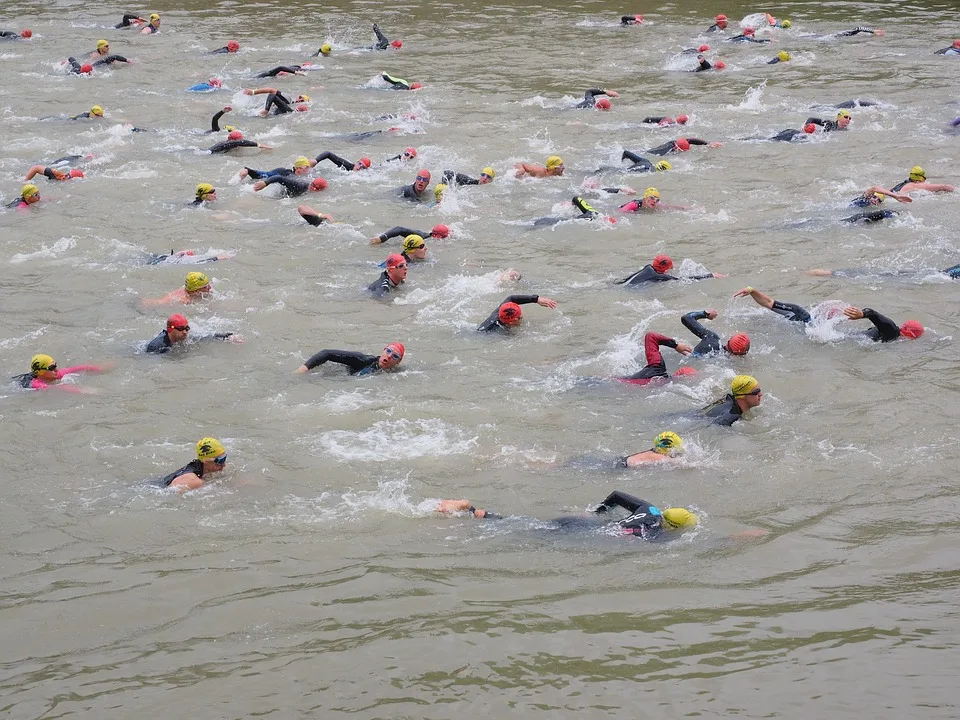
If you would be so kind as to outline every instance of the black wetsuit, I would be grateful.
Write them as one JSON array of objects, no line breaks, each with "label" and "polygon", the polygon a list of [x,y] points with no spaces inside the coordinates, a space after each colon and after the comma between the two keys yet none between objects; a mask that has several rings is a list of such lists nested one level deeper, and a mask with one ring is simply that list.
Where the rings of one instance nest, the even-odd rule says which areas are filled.
[{"label": "black wetsuit", "polygon": [[642,120],[642,123],[649,124],[658,124],[665,120],[672,119],[667,116],[650,116],[652,117],[647,117]]},{"label": "black wetsuit", "polygon": [[131,63],[126,57],[116,54],[112,54],[93,61],[92,64],[94,67],[104,65],[108,65],[116,62]]},{"label": "black wetsuit", "polygon": [[839,109],[852,109],[858,107],[866,107],[879,106],[880,103],[872,101],[857,99],[840,102],[833,106]]},{"label": "black wetsuit", "polygon": [[381,76],[384,81],[391,84],[391,89],[398,90],[411,90],[411,84],[406,80],[394,77],[384,72]]},{"label": "black wetsuit", "polygon": [[663,530],[663,517],[659,508],[629,494],[619,491],[613,491],[594,511],[602,514],[617,506],[630,512],[630,516],[616,523],[628,533],[650,541],[657,538]]},{"label": "black wetsuit", "polygon": [[227,140],[216,144],[209,149],[212,154],[225,153],[233,149],[249,147],[259,147],[258,143],[254,141],[243,139],[239,140]]},{"label": "black wetsuit", "polygon": [[353,351],[335,350],[326,349],[319,351],[303,363],[308,369],[312,369],[329,361],[347,366],[350,375],[364,375],[380,370],[378,356],[369,355]]},{"label": "black wetsuit", "polygon": [[862,311],[865,319],[873,323],[874,327],[864,333],[869,338],[874,341],[886,343],[896,340],[900,337],[900,327],[893,321],[889,318],[869,308],[863,308]]},{"label": "black wetsuit", "polygon": [[479,180],[462,173],[449,170],[445,170],[442,176],[443,182],[448,184],[465,185],[478,185],[480,184]]},{"label": "black wetsuit", "polygon": [[124,14],[121,22],[113,27],[116,29],[124,28],[133,25],[137,26],[141,24],[140,22],[134,23],[130,21],[136,20],[140,20],[140,16],[133,14]]},{"label": "black wetsuit", "polygon": [[731,42],[737,42],[764,43],[768,43],[772,41],[769,39],[758,39],[751,35],[740,34],[740,35],[734,36],[725,40]]},{"label": "black wetsuit", "polygon": [[9,39],[11,40],[20,39],[20,34],[13,31],[0,30],[0,39]]},{"label": "black wetsuit", "polygon": [[88,157],[81,155],[69,155],[50,161],[39,163],[46,166],[57,167],[55,166],[69,165],[73,164],[80,160],[89,159]]},{"label": "black wetsuit", "polygon": [[953,279],[960,279],[960,264],[959,264],[943,270],[941,272],[948,275]]},{"label": "black wetsuit", "polygon": [[638,24],[642,24],[637,19],[636,15],[632,16],[625,15],[621,17],[621,25],[626,26]]},{"label": "black wetsuit", "polygon": [[412,184],[408,186],[405,186],[399,190],[400,196],[405,199],[415,202],[423,202],[427,196],[426,190],[422,193],[418,193]]},{"label": "black wetsuit", "polygon": [[390,41],[380,29],[378,24],[373,24],[373,31],[377,38],[377,42],[372,49],[379,50],[386,50],[390,48]]},{"label": "black wetsuit", "polygon": [[897,211],[889,210],[879,210],[865,211],[842,219],[842,222],[848,222],[852,223],[860,221],[869,222],[877,222],[898,215]]},{"label": "black wetsuit", "polygon": [[160,487],[168,487],[172,484],[174,480],[181,476],[192,473],[195,474],[202,479],[204,471],[202,461],[198,459],[192,461],[183,467],[159,480],[156,484]]},{"label": "black wetsuit", "polygon": [[721,351],[722,347],[720,336],[714,331],[704,327],[699,321],[708,317],[706,311],[691,311],[682,316],[681,321],[684,326],[698,337],[700,341],[693,350],[693,354],[701,356],[717,354]]},{"label": "black wetsuit", "polygon": [[898,193],[908,184],[915,182],[909,178],[891,187],[891,191]]},{"label": "black wetsuit", "polygon": [[228,46],[224,46],[220,48],[210,52],[209,54],[227,54],[231,52]]},{"label": "black wetsuit", "polygon": [[588,89],[584,94],[584,100],[573,107],[580,109],[592,108],[595,107],[596,101],[595,97],[602,95],[607,95],[607,92],[603,89]]},{"label": "black wetsuit", "polygon": [[302,66],[298,65],[294,65],[292,66],[278,66],[266,71],[259,73],[255,77],[259,78],[274,77],[281,73],[295,74],[296,72],[300,71]]},{"label": "black wetsuit", "polygon": [[87,112],[78,114],[69,118],[71,120],[88,119],[92,117],[102,117],[93,115],[89,111]]},{"label": "black wetsuit", "polygon": [[280,91],[268,94],[264,108],[268,114],[272,107],[276,115],[291,113],[294,111],[290,101],[282,95]]},{"label": "black wetsuit", "polygon": [[219,123],[220,120],[226,111],[220,110],[212,116],[211,123],[211,132],[220,132],[221,130]]},{"label": "black wetsuit", "polygon": [[700,415],[709,418],[711,423],[723,426],[729,426],[741,419],[743,413],[732,394],[728,394],[723,398],[700,410]]},{"label": "black wetsuit", "polygon": [[411,229],[400,226],[395,226],[389,230],[378,235],[379,240],[383,243],[392,238],[399,237],[406,237],[411,234],[418,235],[424,238],[431,237],[433,233]]},{"label": "black wetsuit", "polygon": [[659,273],[654,269],[652,265],[648,264],[641,269],[629,276],[616,282],[616,284],[638,285],[653,282],[658,282],[674,280],[699,280],[713,278],[713,273],[708,274],[688,276],[682,278],[663,273]]},{"label": "black wetsuit", "polygon": [[71,72],[77,74],[82,74],[82,67],[80,63],[73,57],[69,57],[68,62],[71,68]]},{"label": "black wetsuit", "polygon": [[960,55],[960,50],[953,46],[951,46],[934,52],[934,54],[939,55]]},{"label": "black wetsuit", "polygon": [[841,129],[838,122],[834,120],[824,120],[820,118],[812,117],[806,120],[804,124],[809,124],[811,123],[822,127],[825,132],[829,132],[839,130]]},{"label": "black wetsuit", "polygon": [[777,64],[781,62],[783,62],[782,61],[779,56],[777,56],[766,62],[768,63],[766,64]]},{"label": "black wetsuit", "polygon": [[[675,141],[670,141],[647,151],[648,154],[659,155],[661,156],[676,152],[683,152],[677,146]],[[685,138],[690,145],[704,146],[710,143],[701,139],[693,138]]]},{"label": "black wetsuit", "polygon": [[774,300],[773,305],[770,310],[778,314],[792,322],[808,323],[811,319],[810,313],[802,307],[796,304],[782,302]]},{"label": "black wetsuit", "polygon": [[[146,345],[144,349],[144,353],[155,354],[163,354],[172,350],[174,346],[170,339],[166,329],[165,329]],[[187,344],[212,340],[226,340],[234,334],[230,332],[228,333],[218,333],[192,338],[185,342],[180,343],[180,347],[186,347]]]},{"label": "black wetsuit", "polygon": [[400,286],[394,283],[390,278],[387,271],[385,269],[376,281],[369,285],[367,289],[373,294],[374,298],[379,299],[383,297],[393,290]]},{"label": "black wetsuit", "polygon": [[633,163],[628,169],[627,167],[628,172],[651,172],[655,171],[655,166],[651,161],[629,150],[625,150],[621,157],[621,161],[628,160]]},{"label": "black wetsuit", "polygon": [[691,72],[701,72],[711,70],[713,66],[707,59],[703,58],[698,61],[698,67]]},{"label": "black wetsuit", "polygon": [[509,327],[500,322],[499,317],[499,309],[503,304],[512,302],[518,305],[537,303],[539,299],[540,295],[509,295],[476,330],[480,332],[505,332]]},{"label": "black wetsuit", "polygon": [[776,135],[769,138],[772,141],[781,141],[788,142],[793,140],[798,137],[802,137],[806,134],[803,130],[795,129],[786,129],[781,131]]},{"label": "black wetsuit", "polygon": [[724,32],[724,28],[721,28],[718,24],[714,24],[707,28],[706,33],[720,32]]},{"label": "black wetsuit", "polygon": [[851,30],[834,33],[832,37],[840,37],[853,36],[862,33],[875,34],[877,31],[863,27],[858,27]]},{"label": "black wetsuit", "polygon": [[[593,220],[601,215],[580,196],[574,196],[571,201],[573,205],[581,214],[572,218],[551,216],[537,219],[534,223],[534,226],[545,226],[554,225],[569,219],[578,219]],[[602,188],[608,192],[619,192],[619,188]]]},{"label": "black wetsuit", "polygon": [[324,160],[328,160],[342,169],[349,171],[353,171],[356,163],[349,161],[344,158],[326,150],[315,157],[317,165]]},{"label": "black wetsuit", "polygon": [[254,180],[264,179],[275,176],[291,176],[295,175],[295,170],[288,168],[276,168],[266,171],[245,167],[248,177]]},{"label": "black wetsuit", "polygon": [[321,217],[319,214],[313,213],[301,213],[301,217],[309,224],[315,227],[321,225],[324,221],[325,218]]},{"label": "black wetsuit", "polygon": [[273,175],[262,181],[267,185],[278,184],[282,186],[289,197],[296,197],[302,195],[310,190],[311,181],[302,179],[293,175]]}]

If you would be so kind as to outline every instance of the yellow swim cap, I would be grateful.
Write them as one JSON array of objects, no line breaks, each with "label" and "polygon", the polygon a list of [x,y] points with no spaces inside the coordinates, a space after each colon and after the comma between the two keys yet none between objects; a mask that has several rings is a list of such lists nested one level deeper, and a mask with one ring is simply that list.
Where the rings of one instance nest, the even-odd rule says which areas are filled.
[{"label": "yellow swim cap", "polygon": [[201,199],[205,196],[216,192],[215,188],[211,184],[207,183],[201,183],[196,186],[196,198]]},{"label": "yellow swim cap", "polygon": [[305,168],[310,167],[310,162],[308,158],[302,156],[297,158],[294,164],[294,168]]},{"label": "yellow swim cap", "polygon": [[659,453],[664,455],[681,452],[683,447],[683,441],[681,437],[672,431],[665,431],[656,436],[654,443],[654,450]]},{"label": "yellow swim cap", "polygon": [[160,15],[156,13],[154,13],[149,16],[149,20],[151,23],[160,20]]},{"label": "yellow swim cap", "polygon": [[781,50],[778,54],[778,58],[781,62],[785,62],[791,60],[791,56],[786,50]]},{"label": "yellow swim cap", "polygon": [[736,397],[740,396],[744,396],[749,394],[759,387],[759,383],[757,379],[752,376],[746,375],[738,375],[731,381],[731,394]]},{"label": "yellow swim cap", "polygon": [[781,20],[780,27],[784,29],[788,29],[790,28],[792,24],[790,20],[786,19],[782,21]]},{"label": "yellow swim cap", "polygon": [[197,443],[196,448],[197,458],[201,460],[210,460],[226,454],[226,449],[222,443],[216,439],[211,437],[204,437]]},{"label": "yellow swim cap", "polygon": [[672,165],[669,161],[663,160],[658,162],[654,165],[655,171],[665,171],[670,170],[674,167]]},{"label": "yellow swim cap", "polygon": [[438,183],[434,188],[435,199],[439,202],[442,198],[444,192],[448,186],[443,183]]},{"label": "yellow swim cap", "polygon": [[669,529],[680,529],[694,527],[698,524],[698,516],[683,508],[675,508],[665,509],[662,514],[665,526]]},{"label": "yellow swim cap", "polygon": [[561,157],[554,155],[548,157],[545,164],[548,169],[552,169],[559,166],[563,165],[563,161]]},{"label": "yellow swim cap", "polygon": [[299,102],[311,102],[311,100],[310,96],[305,94],[301,94],[298,99]]},{"label": "yellow swim cap", "polygon": [[56,361],[51,356],[44,354],[35,354],[31,360],[31,372],[35,375],[40,372],[56,366]]},{"label": "yellow swim cap", "polygon": [[422,236],[415,234],[411,234],[405,237],[403,244],[403,251],[409,251],[425,247],[425,241]]},{"label": "yellow swim cap", "polygon": [[194,271],[186,274],[185,285],[185,289],[189,292],[194,292],[209,285],[209,278],[203,273],[198,271]]},{"label": "yellow swim cap", "polygon": [[21,196],[24,198],[31,197],[35,195],[39,194],[39,188],[35,184],[29,183],[22,186]]},{"label": "yellow swim cap", "polygon": [[648,187],[645,191],[643,197],[644,199],[648,198],[653,197],[660,199],[660,192],[654,187]]},{"label": "yellow swim cap", "polygon": [[926,176],[925,172],[923,168],[919,166],[915,166],[910,169],[909,175],[909,180],[916,182],[922,182],[926,180]]},{"label": "yellow swim cap", "polygon": [[224,125],[222,129],[228,132],[228,133],[236,130],[236,127],[231,125]]},{"label": "yellow swim cap", "polygon": [[837,115],[837,118],[851,118],[851,114],[846,110],[840,110]]},{"label": "yellow swim cap", "polygon": [[493,168],[488,166],[489,167],[485,167],[481,170],[481,174],[487,175],[492,179],[496,177],[496,173]]},{"label": "yellow swim cap", "polygon": [[97,49],[99,50],[109,46],[109,42],[106,39],[102,39],[97,42]]},{"label": "yellow swim cap", "polygon": [[98,105],[93,105],[90,111],[90,115],[99,117],[103,117],[104,111],[102,107]]},{"label": "yellow swim cap", "polygon": [[332,45],[329,43],[325,43],[321,45],[320,50],[321,54],[325,55],[329,55],[332,51]]},{"label": "yellow swim cap", "polygon": [[884,202],[885,196],[881,194],[877,193],[871,193],[865,197],[867,200],[871,200],[876,199],[879,204]]}]

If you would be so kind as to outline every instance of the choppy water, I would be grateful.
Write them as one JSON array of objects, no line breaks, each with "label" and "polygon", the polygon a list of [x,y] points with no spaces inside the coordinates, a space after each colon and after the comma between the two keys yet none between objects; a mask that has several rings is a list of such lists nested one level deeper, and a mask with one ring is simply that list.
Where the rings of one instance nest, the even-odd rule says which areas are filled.
[{"label": "choppy water", "polygon": [[[164,32],[150,38],[108,29],[125,10],[61,2],[4,7],[3,28],[34,30],[32,41],[0,43],[0,191],[9,203],[31,164],[69,153],[94,154],[82,181],[40,184],[44,202],[26,212],[0,211],[0,365],[13,376],[41,351],[65,365],[112,360],[112,372],[78,379],[94,396],[2,389],[0,709],[11,718],[168,716],[450,718],[477,711],[492,717],[725,716],[956,717],[958,561],[956,285],[935,271],[959,262],[957,197],[921,195],[893,221],[865,228],[842,225],[849,199],[871,183],[894,184],[920,163],[933,181],[953,182],[957,140],[943,129],[956,114],[958,59],[932,56],[955,35],[955,6],[881,3],[799,4],[768,9],[794,22],[771,46],[729,47],[699,35],[717,10],[739,19],[764,8],[629,7],[583,2],[557,8],[504,5],[224,4],[187,9],[161,5]],[[604,182],[659,187],[666,202],[692,206],[690,212],[530,230],[534,218],[564,212],[588,172],[681,134],[638,124],[646,115],[683,113],[693,118],[683,134],[725,143],[671,158],[675,170],[651,178],[612,174]],[[749,330],[754,346],[746,359],[693,362],[702,371],[692,383],[653,389],[579,381],[636,370],[647,328],[688,339],[678,317],[703,306],[717,308],[720,334]],[[646,448],[675,412],[703,406],[742,371],[758,376],[765,392],[760,410],[736,427],[682,430],[690,451],[672,467],[613,474],[561,466],[572,455],[618,455]],[[559,536],[538,520],[580,511],[616,488],[699,511],[703,527],[673,544],[646,546],[603,536]],[[136,355],[170,311],[138,306],[180,285],[189,266],[141,266],[142,253],[176,248],[235,254],[234,260],[200,267],[214,279],[214,299],[185,309],[195,331],[239,331],[247,342],[198,346],[179,358]],[[850,322],[822,321],[805,333],[732,294],[746,283],[808,306],[866,305],[927,327],[922,340],[882,346],[856,342]],[[297,200],[260,197],[234,179],[243,162],[268,169],[326,149],[376,163],[366,174],[323,168],[331,188],[306,200],[338,222],[312,229],[296,215]],[[405,290],[389,304],[366,300],[361,290],[398,242],[371,248],[366,239],[396,224],[427,229],[440,221],[454,229],[450,239],[429,242],[431,263],[411,268]],[[358,380],[332,371],[294,377],[293,368],[324,346],[375,352],[394,339],[407,344],[403,372]],[[223,480],[183,497],[155,492],[143,482],[186,463],[196,439],[209,433],[225,441],[231,461]],[[500,173],[493,185],[450,192],[441,207],[412,207],[389,198],[420,167],[473,173],[489,163]],[[795,145],[747,141],[831,112],[814,106],[856,97],[879,99],[881,107],[855,110],[850,131]],[[472,329],[510,292],[541,293],[559,301],[556,312],[530,305],[522,331],[510,338],[479,337]],[[684,272],[711,269],[730,278],[630,292],[611,284],[662,251]],[[206,155],[209,115],[227,103],[227,121],[276,150],[237,158]],[[239,89],[260,84],[313,96],[312,112],[265,121]],[[63,56],[92,50],[100,36],[137,63],[78,79],[57,70]],[[463,497],[521,518],[488,524],[431,513],[437,497]],[[307,77],[254,81],[253,72],[308,57],[326,39],[335,53]],[[806,277],[809,267],[918,268],[915,277],[846,280]],[[567,161],[564,179],[517,181],[507,172],[516,160],[540,161],[555,152]],[[729,66],[723,74],[685,74],[694,62],[675,53],[706,41]],[[565,111],[594,84],[621,91],[612,113]],[[396,53],[355,53],[375,19],[405,46]],[[797,38],[862,25],[884,27],[888,35],[826,42]],[[382,71],[425,83],[416,95],[376,89]],[[188,209],[197,182],[213,182],[221,199],[211,208]],[[395,124],[403,131],[356,144],[336,136]],[[102,123],[38,119],[84,112],[95,102],[106,108]],[[419,148],[419,166],[378,165],[409,145]],[[216,74],[228,89],[204,96],[183,89]],[[204,55],[233,37],[243,45],[237,56]],[[618,28],[622,12],[645,12],[644,27]],[[759,542],[728,540],[745,527],[769,531]],[[787,65],[764,64],[781,48],[794,55]],[[523,271],[519,286],[500,283],[507,268]],[[416,113],[417,120],[376,121],[386,113]],[[611,213],[622,197],[590,198]]]}]

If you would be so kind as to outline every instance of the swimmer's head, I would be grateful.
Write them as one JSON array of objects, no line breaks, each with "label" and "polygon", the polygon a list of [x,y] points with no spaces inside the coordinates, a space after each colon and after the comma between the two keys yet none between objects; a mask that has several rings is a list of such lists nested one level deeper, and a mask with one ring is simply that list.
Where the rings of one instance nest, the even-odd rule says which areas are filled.
[{"label": "swimmer's head", "polygon": [[665,527],[671,530],[685,529],[695,527],[698,523],[698,516],[683,508],[669,508],[661,512]]},{"label": "swimmer's head", "polygon": [[671,170],[673,166],[670,162],[665,160],[662,160],[657,162],[654,166],[654,171],[666,171]]},{"label": "swimmer's head", "polygon": [[82,170],[75,168],[71,168],[69,171],[69,177],[74,179],[79,178],[84,178],[85,176]]},{"label": "swimmer's head", "polygon": [[41,199],[39,189],[35,184],[29,183],[22,186],[21,195],[23,201],[31,204],[37,202]]},{"label": "swimmer's head", "polygon": [[643,22],[643,16],[638,14],[634,16],[634,22],[638,24],[642,24]]},{"label": "swimmer's head", "polygon": [[416,148],[409,147],[404,150],[402,154],[402,158],[407,160],[416,158],[418,154]]},{"label": "swimmer's head", "polygon": [[750,339],[748,335],[744,333],[739,333],[732,336],[727,343],[727,350],[734,355],[746,355],[750,348]]},{"label": "swimmer's head", "polygon": [[848,119],[852,117],[849,111],[845,109],[841,109],[837,114],[837,118],[838,120],[842,118],[848,118]]},{"label": "swimmer's head", "polygon": [[706,44],[703,44],[698,47],[698,53],[702,53],[706,52],[710,50],[710,46]]},{"label": "swimmer's head", "polygon": [[238,42],[234,40],[230,40],[226,45],[228,52],[232,53],[236,52],[241,48]]},{"label": "swimmer's head", "polygon": [[323,177],[318,177],[313,179],[310,184],[309,188],[311,192],[318,192],[327,189],[328,185],[327,181]]},{"label": "swimmer's head", "polygon": [[501,305],[498,311],[498,318],[500,323],[507,326],[514,326],[519,324],[522,319],[522,312],[520,307],[517,303],[511,302],[506,302]]},{"label": "swimmer's head", "polygon": [[913,320],[909,320],[904,322],[900,329],[900,334],[910,339],[916,339],[922,336],[924,332],[924,327],[919,321]]},{"label": "swimmer's head", "polygon": [[210,282],[208,278],[204,273],[198,271],[194,271],[187,274],[185,280],[185,289],[188,293],[203,292],[207,292],[211,291]]},{"label": "swimmer's head", "polygon": [[657,188],[653,187],[649,187],[645,189],[643,197],[644,200],[651,198],[655,198],[659,200],[661,196]]},{"label": "swimmer's head", "polygon": [[564,164],[562,158],[556,155],[550,155],[546,160],[545,166],[549,170],[559,170],[561,175],[564,168]]},{"label": "swimmer's head", "polygon": [[403,344],[399,342],[394,342],[389,344],[385,347],[383,353],[379,356],[378,364],[381,369],[389,369],[398,365],[404,356],[405,352],[405,348]]},{"label": "swimmer's head", "polygon": [[229,132],[228,136],[228,140],[233,141],[238,140],[242,140],[244,136],[239,130],[234,130]]},{"label": "swimmer's head", "polygon": [[332,45],[329,43],[325,43],[321,45],[320,50],[321,55],[325,56],[329,56],[332,51]]},{"label": "swimmer's head", "polygon": [[444,192],[447,190],[448,186],[444,183],[439,183],[435,185],[434,189],[435,199],[439,204],[442,200]]},{"label": "swimmer's head", "polygon": [[869,205],[876,206],[881,204],[884,202],[885,196],[874,192],[872,192],[864,196],[864,198]]},{"label": "swimmer's head", "polygon": [[679,124],[684,125],[689,121],[689,117],[685,114],[682,114],[677,116],[676,121]]},{"label": "swimmer's head", "polygon": [[602,98],[597,101],[595,105],[596,109],[603,110],[610,110],[611,106],[611,102],[606,98]]},{"label": "swimmer's head", "polygon": [[201,201],[212,200],[216,200],[216,190],[212,184],[206,183],[201,183],[196,186],[195,195],[196,199]]},{"label": "swimmer's head", "polygon": [[[960,39],[955,39],[952,44],[952,47],[956,49],[960,49]],[[24,34],[24,38],[28,36]],[[24,31],[25,34],[28,31]]]},{"label": "swimmer's head", "polygon": [[369,169],[372,165],[370,158],[366,157],[362,157],[357,162],[354,167],[355,170],[365,169]]},{"label": "swimmer's head", "polygon": [[24,29],[20,34],[22,38],[24,38],[28,39],[32,37],[32,30],[28,29]]},{"label": "swimmer's head", "polygon": [[450,232],[448,226],[441,224],[437,224],[432,230],[430,234],[434,237],[439,238],[447,238]]},{"label": "swimmer's head", "polygon": [[847,127],[850,123],[852,118],[851,114],[846,110],[840,110],[837,115],[837,123],[839,128],[843,129]]},{"label": "swimmer's head", "polygon": [[669,455],[680,454],[683,449],[683,440],[679,435],[671,431],[665,431],[656,436],[654,440],[654,448],[655,452],[665,455]]},{"label": "swimmer's head", "polygon": [[187,318],[181,314],[173,314],[167,318],[165,330],[169,339],[173,342],[177,343],[185,341],[188,335],[190,328]]},{"label": "swimmer's head", "polygon": [[422,88],[423,86],[421,83],[417,82],[413,82],[410,86],[411,91],[412,90],[417,90]]},{"label": "swimmer's head", "polygon": [[425,190],[431,179],[431,174],[427,169],[422,169],[417,172],[413,185],[417,192],[422,192]]},{"label": "swimmer's head", "polygon": [[755,29],[751,27],[747,27],[743,29],[743,35],[750,37],[754,35],[755,33]]},{"label": "swimmer's head", "polygon": [[412,250],[416,250],[421,248],[425,248],[425,241],[423,237],[417,234],[410,234],[405,237],[402,245],[404,252],[408,253]]},{"label": "swimmer's head", "polygon": [[222,87],[222,81],[218,78],[214,77],[209,79],[208,83],[211,87],[220,88]]},{"label": "swimmer's head", "polygon": [[803,127],[803,131],[807,134],[813,134],[816,130],[816,125],[813,123],[808,123]]},{"label": "swimmer's head", "polygon": [[685,138],[681,138],[675,141],[675,146],[677,150],[683,151],[687,151],[690,149],[690,145],[689,141]]},{"label": "swimmer's head", "polygon": [[299,103],[307,103],[311,102],[310,96],[305,94],[301,94],[296,98],[294,102]]},{"label": "swimmer's head", "polygon": [[715,18],[715,22],[720,29],[726,29],[728,22],[728,17],[724,14],[718,14]]},{"label": "swimmer's head", "polygon": [[757,379],[752,376],[746,375],[736,375],[731,382],[730,391],[734,397],[743,397],[755,394],[759,395],[759,383]]},{"label": "swimmer's head", "polygon": [[296,159],[293,166],[295,169],[310,168],[310,161],[307,157],[301,156]]},{"label": "swimmer's head", "polygon": [[235,130],[236,130],[235,126],[230,125],[227,125],[223,126],[224,131],[225,130],[229,133],[234,131]]},{"label": "swimmer's head", "polygon": [[[224,464],[226,460],[226,449],[222,443],[216,439],[211,437],[204,437],[196,445],[196,449],[197,459],[204,461],[217,461],[218,464]],[[223,462],[218,461],[220,457],[223,457]]]},{"label": "swimmer's head", "polygon": [[486,184],[492,182],[496,176],[496,172],[493,168],[488,166],[483,168],[479,179],[479,184]]},{"label": "swimmer's head", "polygon": [[156,13],[154,13],[149,16],[149,21],[151,24],[160,21],[160,15]]},{"label": "swimmer's head", "polygon": [[109,43],[106,39],[102,39],[98,41],[96,46],[98,51],[101,51],[109,48]]},{"label": "swimmer's head", "polygon": [[102,107],[98,105],[93,105],[89,111],[91,116],[99,117],[103,117],[104,111]]},{"label": "swimmer's head", "polygon": [[725,68],[727,66],[726,65],[723,61],[719,60],[714,63],[713,64],[713,68],[717,70],[721,70]]},{"label": "swimmer's head", "polygon": [[781,50],[778,54],[778,59],[782,62],[788,61],[792,59],[791,55],[785,50]]},{"label": "swimmer's head", "polygon": [[396,49],[398,49],[402,47],[402,41],[400,40],[394,40],[390,42],[390,46]]},{"label": "swimmer's head", "polygon": [[37,354],[32,357],[31,362],[31,373],[35,378],[43,372],[56,372],[57,368],[57,364],[53,357],[45,354]]},{"label": "swimmer's head", "polygon": [[781,20],[780,27],[784,29],[788,29],[790,28],[792,24],[790,20],[786,19],[782,21]]},{"label": "swimmer's head", "polygon": [[655,271],[662,274],[670,270],[674,264],[671,258],[665,254],[658,254],[653,260],[651,264]]},{"label": "swimmer's head", "polygon": [[93,66],[88,63],[81,65],[80,72],[82,74],[89,74],[93,72]]},{"label": "swimmer's head", "polygon": [[909,180],[912,182],[926,182],[926,175],[924,169],[920,166],[915,166],[910,169],[909,176]]}]

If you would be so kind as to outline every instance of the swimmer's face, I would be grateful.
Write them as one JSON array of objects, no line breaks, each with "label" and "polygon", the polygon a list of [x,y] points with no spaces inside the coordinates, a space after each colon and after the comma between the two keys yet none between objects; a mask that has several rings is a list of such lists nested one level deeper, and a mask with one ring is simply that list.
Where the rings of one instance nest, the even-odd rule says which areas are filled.
[{"label": "swimmer's face", "polygon": [[215,190],[211,192],[203,195],[201,199],[205,202],[211,202],[217,200],[216,192]]},{"label": "swimmer's face", "polygon": [[871,194],[867,199],[870,206],[876,206],[880,205],[882,201],[882,197],[876,194]]},{"label": "swimmer's face", "polygon": [[414,185],[414,189],[419,193],[424,192],[429,184],[430,178],[429,176],[420,175],[418,174],[415,180]]},{"label": "swimmer's face", "polygon": [[548,169],[548,174],[556,176],[562,176],[566,167],[562,164],[559,165],[552,168]]},{"label": "swimmer's face", "polygon": [[34,193],[34,194],[23,198],[23,201],[31,205],[39,202],[41,198],[40,193]]},{"label": "swimmer's face", "polygon": [[840,116],[837,121],[839,129],[845,129],[850,125],[851,119],[849,116]]},{"label": "swimmer's face", "polygon": [[390,369],[398,365],[401,361],[402,357],[393,348],[385,348],[378,361],[378,364],[381,369]]},{"label": "swimmer's face", "polygon": [[212,288],[210,284],[208,284],[198,289],[191,291],[187,291],[187,295],[192,298],[201,298],[207,295],[212,293]]},{"label": "swimmer's face", "polygon": [[187,339],[190,328],[188,324],[184,326],[167,326],[167,333],[169,338],[172,343],[178,343],[183,342]]},{"label": "swimmer's face", "polygon": [[46,382],[52,382],[58,380],[59,377],[55,363],[51,368],[42,370],[37,373],[37,378]]},{"label": "swimmer's face", "polygon": [[308,174],[311,168],[309,167],[294,167],[294,175],[303,175]]},{"label": "swimmer's face", "polygon": [[102,55],[106,55],[109,54],[109,44],[104,46],[97,49],[98,54]]},{"label": "swimmer's face", "polygon": [[758,406],[762,400],[762,391],[758,388],[749,394],[740,397],[744,402],[748,408],[753,408]]},{"label": "swimmer's face", "polygon": [[492,177],[484,173],[480,175],[479,184],[487,184],[493,181]]},{"label": "swimmer's face", "polygon": [[427,250],[426,245],[418,248],[412,249],[407,251],[407,255],[412,258],[418,260],[424,260],[427,254]]},{"label": "swimmer's face", "polygon": [[657,196],[644,197],[641,203],[641,207],[645,209],[652,210],[656,209],[660,205],[660,200]]},{"label": "swimmer's face", "polygon": [[408,269],[406,261],[386,270],[388,275],[394,283],[398,284],[406,278]]}]

